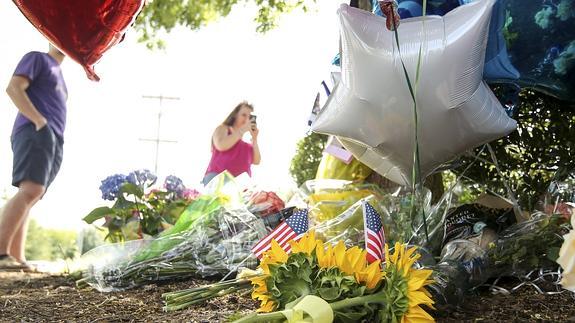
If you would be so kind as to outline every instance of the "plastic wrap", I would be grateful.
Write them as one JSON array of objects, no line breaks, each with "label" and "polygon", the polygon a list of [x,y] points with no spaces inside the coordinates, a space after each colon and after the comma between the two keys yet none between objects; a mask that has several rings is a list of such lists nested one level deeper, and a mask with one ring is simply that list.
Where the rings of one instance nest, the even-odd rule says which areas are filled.
[{"label": "plastic wrap", "polygon": [[[413,194],[404,189],[398,189],[394,191],[385,191],[371,184],[354,185],[350,181],[336,180],[313,180],[305,183],[288,204],[300,207],[307,203],[310,210],[310,222],[315,231],[327,241],[343,240],[348,245],[362,245],[364,238],[363,217],[361,203],[365,198],[376,210],[381,215],[387,241],[391,243],[400,242],[407,242],[427,248],[432,253],[440,250],[443,231],[442,223],[446,213],[450,206],[452,194],[446,193],[437,205],[431,205],[431,192],[426,189],[418,190],[417,200],[422,203],[413,203]],[[425,214],[429,240],[427,240],[423,226],[423,218]]]},{"label": "plastic wrap", "polygon": [[567,219],[571,217],[574,212],[575,208],[575,173],[571,173],[561,180],[555,180],[551,182],[546,193],[540,201],[539,208],[542,211],[548,214],[561,214]]},{"label": "plastic wrap", "polygon": [[250,212],[256,215],[263,217],[276,213],[280,212],[285,206],[284,201],[273,192],[260,191],[250,194],[247,203],[247,207]]},{"label": "plastic wrap", "polygon": [[374,194],[380,200],[386,193],[373,184],[355,184],[350,181],[343,180],[323,179],[319,179],[305,182],[294,195],[287,206],[309,207],[310,224],[314,225],[336,218],[354,204],[364,198]]},{"label": "plastic wrap", "polygon": [[541,213],[536,213],[532,219],[512,226],[500,233],[499,237],[495,243],[491,244],[488,254],[489,260],[493,266],[494,274],[498,275],[523,276],[534,269],[541,268],[553,268],[557,267],[556,260],[558,256],[561,245],[563,241],[562,234],[566,232],[567,222],[565,218],[560,215],[553,215],[549,216]]},{"label": "plastic wrap", "polygon": [[[337,241],[343,241],[348,247],[357,245],[361,246],[365,243],[364,224],[362,206],[362,200],[358,200],[335,217],[326,221],[318,223],[312,228],[320,238],[329,243],[337,243]],[[379,211],[381,210],[379,201],[372,195],[365,198],[375,209]]]},{"label": "plastic wrap", "polygon": [[566,221],[562,216],[558,215],[549,216],[538,212],[531,220],[515,224],[500,232],[498,237],[493,235],[481,236],[485,241],[478,241],[476,237],[452,240],[445,245],[442,251],[439,263],[431,267],[434,271],[435,284],[431,288],[435,301],[456,305],[463,299],[463,295],[472,289],[484,284],[491,278],[497,278],[503,276],[512,276],[523,280],[527,277],[532,277],[535,271],[545,272],[556,271],[558,265],[555,262],[558,252],[563,240],[561,235],[566,229]]},{"label": "plastic wrap", "polygon": [[[241,265],[248,268],[255,268],[257,261],[251,254],[251,247],[266,235],[267,231],[263,220],[249,212],[245,206],[234,205],[228,195],[220,193],[225,190],[216,190],[214,195],[204,195],[192,202],[173,227],[165,231],[155,239],[134,241],[129,244],[115,244],[102,246],[92,250],[82,257],[85,264],[84,277],[81,281],[101,291],[116,291],[158,281],[194,277],[220,276],[236,270]],[[228,188],[227,192],[237,195],[237,191]]]},{"label": "plastic wrap", "polygon": [[461,239],[467,239],[487,234],[495,234],[506,228],[515,222],[515,216],[512,208],[502,209],[495,209],[486,207],[479,204],[465,204],[453,209],[450,209],[446,217],[444,229],[444,244],[452,240]]},{"label": "plastic wrap", "polygon": [[355,158],[353,158],[349,164],[347,164],[336,157],[326,152],[323,156],[318,168],[316,179],[335,179],[355,181],[364,181],[373,171]]}]

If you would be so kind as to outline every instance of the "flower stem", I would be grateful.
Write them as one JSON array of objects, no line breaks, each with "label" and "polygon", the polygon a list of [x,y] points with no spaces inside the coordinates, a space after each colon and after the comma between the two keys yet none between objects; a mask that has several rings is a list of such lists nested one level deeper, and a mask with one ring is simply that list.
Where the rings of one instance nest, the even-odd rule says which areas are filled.
[{"label": "flower stem", "polygon": [[365,304],[371,304],[378,303],[382,305],[386,303],[384,294],[380,292],[380,293],[373,294],[361,296],[345,299],[331,303],[330,304],[333,311],[337,311],[345,308],[357,306]]},{"label": "flower stem", "polygon": [[[385,299],[385,295],[383,292],[379,292],[379,293],[351,298],[341,300],[329,304],[333,311],[339,311],[346,308],[357,306],[365,304],[378,304],[383,305],[386,303]],[[234,323],[243,323],[266,322],[277,320],[284,320],[285,316],[279,311],[274,312],[259,314],[253,313],[238,320],[234,321]]]},{"label": "flower stem", "polygon": [[284,320],[286,319],[284,315],[280,312],[272,312],[270,313],[259,313],[261,314],[252,313],[240,319],[233,322],[234,323],[242,323],[263,322],[267,322],[279,320]]}]

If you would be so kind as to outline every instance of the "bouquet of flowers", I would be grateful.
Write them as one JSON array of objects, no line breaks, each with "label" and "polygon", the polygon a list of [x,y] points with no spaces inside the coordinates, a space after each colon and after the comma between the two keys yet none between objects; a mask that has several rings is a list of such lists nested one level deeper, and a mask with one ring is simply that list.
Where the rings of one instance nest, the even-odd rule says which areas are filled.
[{"label": "bouquet of flowers", "polygon": [[[98,256],[84,271],[84,278],[77,284],[82,285],[87,284],[101,291],[117,291],[149,283],[165,280],[181,279],[189,277],[201,277],[220,276],[236,270],[239,265],[254,268],[257,264],[256,259],[251,257],[251,247],[267,233],[262,220],[243,208],[229,206],[223,196],[203,195],[191,203],[172,228],[166,230],[153,239],[140,242],[135,251],[130,249],[120,256],[114,256],[113,253],[123,253],[122,249],[114,245],[103,246],[91,251]],[[104,259],[111,259],[107,263]]]},{"label": "bouquet of flowers", "polygon": [[343,241],[339,241],[335,246],[316,239],[314,231],[310,231],[297,242],[291,241],[291,254],[286,253],[274,240],[270,250],[265,253],[257,271],[250,271],[244,276],[232,281],[218,283],[188,290],[163,294],[166,301],[166,310],[175,310],[235,291],[248,289],[252,286],[252,298],[259,301],[261,305],[258,311],[239,320],[236,322],[266,322],[286,319],[295,321],[311,318],[315,321],[356,322],[364,321],[371,322],[432,322],[433,318],[422,306],[433,308],[434,302],[425,287],[433,282],[429,278],[433,271],[424,269],[415,269],[413,265],[420,257],[415,248],[407,249],[405,245],[396,244],[391,254],[386,244],[385,249],[386,263],[382,266],[379,260],[368,265],[366,258],[367,251],[357,247],[346,248]]},{"label": "bouquet of flowers", "polygon": [[158,178],[148,170],[137,170],[126,176],[121,174],[112,175],[103,180],[100,189],[104,200],[115,201],[111,207],[99,207],[90,212],[83,220],[90,224],[100,219],[105,219],[104,227],[108,230],[106,239],[112,242],[141,239],[147,236],[154,236],[174,224],[184,210],[199,194],[196,190],[186,188],[181,179],[175,176],[167,176],[161,189],[154,189],[153,186]]}]

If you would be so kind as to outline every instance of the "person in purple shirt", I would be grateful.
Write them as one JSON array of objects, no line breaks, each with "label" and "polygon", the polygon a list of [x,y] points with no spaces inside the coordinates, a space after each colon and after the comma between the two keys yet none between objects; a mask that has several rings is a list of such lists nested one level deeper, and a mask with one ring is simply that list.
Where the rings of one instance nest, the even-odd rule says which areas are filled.
[{"label": "person in purple shirt", "polygon": [[66,121],[66,110],[67,90],[60,66],[65,55],[51,44],[47,53],[31,52],[25,55],[18,64],[8,85],[6,91],[19,112],[16,118],[12,132],[11,139],[13,154],[13,173],[12,184],[20,189],[6,204],[0,218],[0,270],[19,270],[30,271],[35,270],[26,263],[24,251],[30,209],[41,199],[59,171],[63,155],[63,138]]}]

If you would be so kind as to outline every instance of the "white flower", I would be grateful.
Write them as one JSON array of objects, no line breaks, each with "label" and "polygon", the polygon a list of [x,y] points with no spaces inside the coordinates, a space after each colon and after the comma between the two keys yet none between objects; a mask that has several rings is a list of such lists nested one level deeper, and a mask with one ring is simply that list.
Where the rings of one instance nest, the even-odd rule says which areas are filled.
[{"label": "white flower", "polygon": [[564,235],[564,242],[559,253],[559,257],[556,262],[559,263],[563,269],[563,275],[561,283],[564,288],[571,291],[575,292],[575,215],[572,215],[571,218],[572,230],[568,234]]}]

